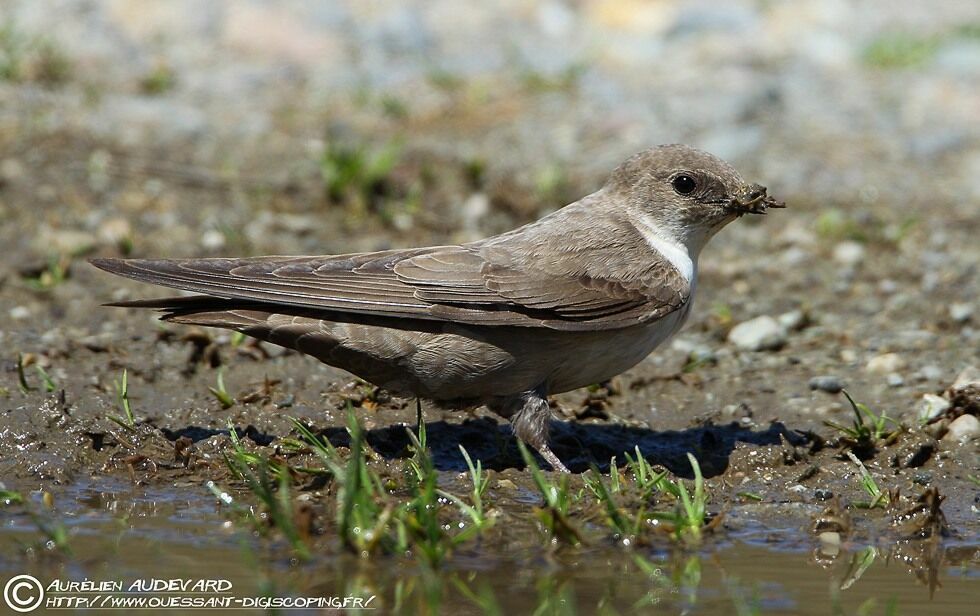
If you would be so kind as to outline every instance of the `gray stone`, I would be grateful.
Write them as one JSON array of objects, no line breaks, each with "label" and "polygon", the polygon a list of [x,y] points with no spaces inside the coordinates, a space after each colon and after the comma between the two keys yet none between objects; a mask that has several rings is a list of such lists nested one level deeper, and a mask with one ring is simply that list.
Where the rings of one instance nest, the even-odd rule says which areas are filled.
[{"label": "gray stone", "polygon": [[917,372],[916,376],[919,380],[928,381],[937,381],[941,379],[944,373],[942,369],[938,366],[932,364],[921,367]]},{"label": "gray stone", "polygon": [[841,537],[840,533],[833,531],[827,531],[819,534],[820,548],[819,547],[821,553],[828,556],[836,556],[839,554],[841,547]]},{"label": "gray stone", "polygon": [[805,312],[801,310],[794,310],[782,314],[777,317],[778,322],[786,331],[795,331],[803,328],[807,322],[807,316]]},{"label": "gray stone", "polygon": [[226,238],[224,234],[217,230],[208,230],[201,236],[201,244],[205,249],[212,250],[218,250],[225,247],[226,242]]},{"label": "gray stone", "polygon": [[962,78],[967,78],[980,76],[980,44],[975,40],[957,40],[944,45],[937,54],[934,60],[935,66],[940,70]]},{"label": "gray stone", "polygon": [[950,401],[943,397],[933,394],[924,394],[920,403],[918,414],[919,422],[926,423],[940,416],[949,409],[951,405]]},{"label": "gray stone", "polygon": [[53,252],[65,255],[81,255],[92,251],[97,245],[97,239],[94,234],[82,230],[70,229],[54,229],[44,226],[39,233],[36,243],[38,251],[46,254]]},{"label": "gray stone", "polygon": [[905,361],[898,353],[886,353],[872,357],[866,364],[866,371],[873,374],[889,374],[898,372],[905,367]]},{"label": "gray stone", "polygon": [[961,416],[949,424],[947,434],[943,437],[943,441],[951,443],[965,443],[974,439],[980,436],[980,420],[975,416],[966,414]]},{"label": "gray stone", "polygon": [[16,306],[9,311],[9,315],[12,319],[17,320],[24,320],[31,317],[31,310],[25,306],[19,305],[21,306]]},{"label": "gray stone", "polygon": [[886,380],[887,384],[891,387],[900,387],[905,384],[905,380],[900,374],[896,373],[891,373],[887,375]]},{"label": "gray stone", "polygon": [[717,356],[713,349],[707,346],[699,345],[690,352],[689,357],[692,362],[699,363],[713,363],[717,361]]},{"label": "gray stone", "polygon": [[973,366],[969,366],[961,371],[957,376],[950,388],[951,390],[956,391],[972,385],[980,386],[980,368]]},{"label": "gray stone", "polygon": [[968,303],[954,303],[949,306],[949,315],[952,320],[957,323],[963,323],[969,320],[972,316],[974,309],[972,305]]},{"label": "gray stone", "polygon": [[839,393],[845,386],[844,381],[837,376],[820,376],[814,377],[809,380],[809,386],[811,390],[815,390],[824,391],[830,393]]},{"label": "gray stone", "polygon": [[928,472],[918,472],[913,475],[913,483],[924,486],[928,486],[932,481],[932,473]]},{"label": "gray stone", "polygon": [[839,243],[834,247],[833,256],[834,260],[845,265],[855,265],[863,260],[865,253],[864,245],[854,241],[845,241]]},{"label": "gray stone", "polygon": [[888,279],[884,279],[879,282],[878,287],[878,291],[883,294],[888,295],[895,293],[899,289],[898,285],[894,280]]},{"label": "gray stone", "polygon": [[787,338],[786,330],[781,326],[777,320],[770,316],[764,315],[739,324],[732,328],[728,335],[728,341],[736,346],[739,350],[748,351],[776,350],[785,345]]},{"label": "gray stone", "polygon": [[9,182],[15,182],[21,179],[25,174],[25,170],[24,166],[19,160],[12,158],[7,158],[0,162],[0,181]]}]

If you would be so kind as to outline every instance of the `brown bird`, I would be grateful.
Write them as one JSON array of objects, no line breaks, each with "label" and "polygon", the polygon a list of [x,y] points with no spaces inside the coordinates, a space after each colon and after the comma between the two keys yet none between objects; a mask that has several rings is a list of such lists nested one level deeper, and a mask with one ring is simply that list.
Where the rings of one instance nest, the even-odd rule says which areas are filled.
[{"label": "brown bird", "polygon": [[557,470],[568,471],[548,445],[550,411],[546,396],[601,382],[631,368],[681,327],[689,313],[696,284],[698,254],[714,233],[741,215],[785,206],[767,195],[765,186],[746,183],[730,165],[707,153],[682,145],[665,145],[638,153],[619,166],[600,190],[518,229],[472,243],[330,256],[282,256],[164,260],[146,259],[93,259],[92,264],[106,271],[148,283],[194,292],[201,295],[114,303],[109,305],[163,309],[163,321],[226,328],[305,353],[392,392],[431,400],[447,408],[467,408],[483,404],[510,421],[517,437],[534,448]]}]

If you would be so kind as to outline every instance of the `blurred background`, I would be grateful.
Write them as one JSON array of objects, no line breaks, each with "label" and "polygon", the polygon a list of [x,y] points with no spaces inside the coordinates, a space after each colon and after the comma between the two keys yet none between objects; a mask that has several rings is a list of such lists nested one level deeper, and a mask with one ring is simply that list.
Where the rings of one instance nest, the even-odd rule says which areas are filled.
[{"label": "blurred background", "polygon": [[633,152],[660,143],[685,142],[710,150],[791,203],[795,211],[780,221],[865,226],[870,211],[886,226],[917,218],[976,215],[980,193],[980,6],[969,0],[891,2],[832,0],[697,2],[666,0],[527,1],[401,0],[262,1],[2,0],[0,9],[0,214],[8,225],[27,209],[33,233],[8,235],[18,252],[81,251],[122,241],[135,253],[332,252],[379,247],[396,233],[400,244],[429,239],[472,239],[536,217],[598,187],[609,170]]}]

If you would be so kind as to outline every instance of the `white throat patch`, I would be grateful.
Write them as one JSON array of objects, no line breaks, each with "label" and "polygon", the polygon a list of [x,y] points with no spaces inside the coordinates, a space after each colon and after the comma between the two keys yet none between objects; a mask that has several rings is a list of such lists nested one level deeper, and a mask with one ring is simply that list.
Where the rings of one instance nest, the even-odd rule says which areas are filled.
[{"label": "white throat patch", "polygon": [[696,265],[685,245],[670,236],[669,231],[660,229],[649,216],[645,216],[638,221],[636,226],[650,247],[657,251],[673,265],[687,281],[692,288],[695,283]]}]

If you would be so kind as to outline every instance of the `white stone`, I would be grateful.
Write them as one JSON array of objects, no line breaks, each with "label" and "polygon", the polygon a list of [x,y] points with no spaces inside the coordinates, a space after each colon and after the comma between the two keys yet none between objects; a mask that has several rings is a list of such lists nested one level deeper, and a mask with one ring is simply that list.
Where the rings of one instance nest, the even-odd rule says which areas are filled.
[{"label": "white stone", "polygon": [[968,321],[971,317],[973,313],[973,305],[966,303],[954,303],[949,306],[949,311],[950,317],[954,322],[961,323]]},{"label": "white stone", "polygon": [[830,556],[835,556],[839,554],[841,545],[841,537],[838,532],[828,531],[819,534],[820,548],[821,553]]},{"label": "white stone", "polygon": [[779,315],[777,319],[779,324],[787,331],[791,331],[796,330],[802,327],[806,321],[806,314],[801,310],[793,310]]},{"label": "white stone", "polygon": [[750,351],[774,350],[783,346],[786,342],[787,335],[784,327],[775,319],[767,314],[739,324],[732,328],[728,335],[728,341],[741,350]]},{"label": "white stone", "polygon": [[839,263],[846,265],[853,265],[863,260],[865,252],[864,246],[858,242],[852,241],[844,241],[836,245],[833,252],[833,259]]},{"label": "white stone", "polygon": [[971,385],[980,385],[980,369],[975,366],[968,366],[959,373],[951,387],[954,391],[966,388]]},{"label": "white stone", "polygon": [[922,367],[917,373],[917,377],[921,380],[938,380],[942,378],[943,374],[943,370],[938,366],[930,364]]},{"label": "white stone", "polygon": [[919,422],[925,423],[942,415],[945,411],[949,409],[951,405],[950,401],[943,397],[933,394],[924,394],[921,401],[918,413]]},{"label": "white stone", "polygon": [[980,421],[976,416],[965,414],[950,423],[947,433],[943,438],[944,441],[956,443],[964,443],[972,440],[980,436]]},{"label": "white stone", "polygon": [[215,250],[223,248],[227,242],[224,234],[217,230],[208,230],[202,235],[201,242],[203,247],[209,250]]},{"label": "white stone", "polygon": [[866,371],[875,374],[885,374],[896,373],[905,367],[905,361],[898,353],[885,353],[873,357],[866,363]]}]

